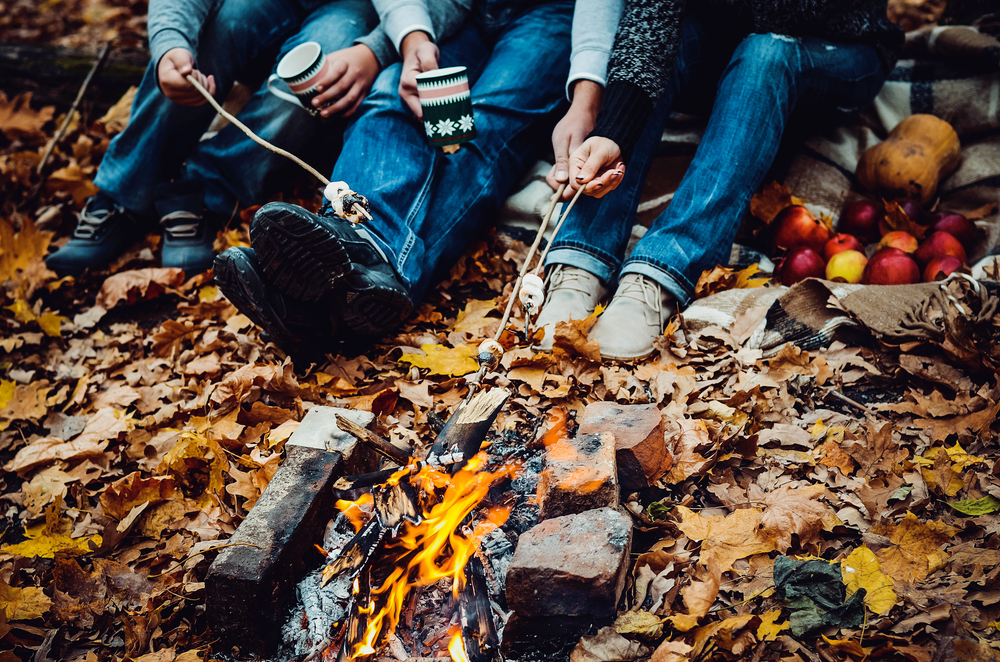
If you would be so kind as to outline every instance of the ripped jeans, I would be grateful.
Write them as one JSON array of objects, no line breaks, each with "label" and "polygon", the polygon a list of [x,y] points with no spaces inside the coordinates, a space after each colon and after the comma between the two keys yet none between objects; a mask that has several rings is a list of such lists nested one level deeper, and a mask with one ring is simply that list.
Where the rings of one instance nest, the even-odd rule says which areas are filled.
[{"label": "ripped jeans", "polygon": [[[888,74],[874,47],[773,34],[728,35],[691,15],[685,17],[676,63],[665,90],[627,166],[625,176],[618,188],[601,199],[581,197],[547,258],[547,264],[564,264],[590,271],[613,288],[620,274],[640,273],[660,284],[685,305],[691,300],[698,277],[705,270],[727,263],[733,240],[753,194],[773,163],[787,125],[799,123],[814,132],[822,128],[819,123],[856,110],[873,101]],[[669,205],[635,247],[627,262],[622,262],[643,187],[671,109],[694,114],[710,113],[710,119],[694,158]]]}]

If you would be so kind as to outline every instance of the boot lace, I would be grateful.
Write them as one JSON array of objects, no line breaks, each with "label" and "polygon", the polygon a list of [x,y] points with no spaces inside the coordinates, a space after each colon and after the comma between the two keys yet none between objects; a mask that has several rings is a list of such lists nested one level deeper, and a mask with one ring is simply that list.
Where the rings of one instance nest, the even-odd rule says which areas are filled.
[{"label": "boot lace", "polygon": [[87,240],[93,239],[107,220],[118,210],[113,206],[106,208],[93,209],[89,204],[79,213],[77,226],[74,232],[74,237]]},{"label": "boot lace", "polygon": [[614,298],[627,299],[643,305],[646,312],[647,322],[651,325],[660,325],[664,324],[663,313],[663,293],[659,285],[640,275],[624,277]]},{"label": "boot lace", "polygon": [[585,295],[589,295],[593,288],[591,284],[591,279],[596,278],[579,269],[569,269],[561,267],[554,270],[549,279],[547,289],[550,294],[558,290],[568,290],[578,292]]},{"label": "boot lace", "polygon": [[177,211],[162,218],[161,221],[165,232],[172,238],[176,239],[193,238],[197,236],[201,227],[202,217],[191,212],[185,211]]}]

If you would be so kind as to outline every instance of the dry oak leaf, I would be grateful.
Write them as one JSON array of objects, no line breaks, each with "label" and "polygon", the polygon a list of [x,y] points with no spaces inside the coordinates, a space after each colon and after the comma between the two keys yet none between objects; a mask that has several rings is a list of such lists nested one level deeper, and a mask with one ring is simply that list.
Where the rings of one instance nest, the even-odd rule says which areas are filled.
[{"label": "dry oak leaf", "polygon": [[682,641],[676,640],[666,640],[660,644],[651,657],[650,662],[683,662],[689,659],[688,654],[693,650],[691,646]]},{"label": "dry oak leaf", "polygon": [[790,628],[790,621],[786,621],[779,624],[775,622],[781,617],[781,609],[774,609],[759,615],[761,622],[756,631],[757,638],[761,641],[775,641],[777,637],[782,631]]},{"label": "dry oak leaf", "polygon": [[65,442],[60,439],[52,437],[46,437],[35,440],[28,445],[20,449],[13,459],[4,466],[4,471],[22,473],[37,467],[57,461],[70,461],[82,459],[88,457],[102,457],[108,444],[89,440]]},{"label": "dry oak leaf", "polygon": [[991,426],[1000,413],[1000,401],[991,403],[988,407],[978,412],[946,418],[930,418],[918,419],[913,422],[914,426],[927,431],[932,439],[943,441],[951,435],[963,436],[969,434],[988,435]]},{"label": "dry oak leaf", "polygon": [[805,201],[792,197],[790,190],[787,186],[776,181],[772,181],[763,187],[760,193],[755,194],[751,199],[750,208],[751,214],[769,225],[783,209],[794,204],[801,204]]},{"label": "dry oak leaf", "polygon": [[130,474],[108,485],[101,495],[100,500],[104,514],[117,520],[121,521],[132,511],[135,506],[150,502],[155,504],[171,498],[175,492],[175,483],[173,477],[167,476],[158,476],[144,479],[138,471]]},{"label": "dry oak leaf", "polygon": [[572,320],[556,322],[553,333],[553,351],[556,355],[577,356],[585,358],[596,363],[601,363],[601,355],[598,341],[589,339],[589,331],[597,321],[598,317],[603,310],[600,305],[594,313],[582,320]]},{"label": "dry oak leaf", "polygon": [[662,480],[667,483],[679,483],[693,476],[701,476],[711,465],[712,461],[702,456],[699,451],[712,448],[714,444],[709,435],[707,427],[704,421],[688,419],[681,419],[678,423],[680,427],[680,433],[672,440],[667,440],[668,449],[673,461],[670,471]]},{"label": "dry oak leaf", "polygon": [[6,545],[0,548],[0,554],[5,553],[27,558],[55,558],[57,553],[67,555],[90,553],[99,548],[103,538],[98,534],[76,538],[72,538],[73,523],[68,520],[61,520],[59,516],[62,505],[62,497],[57,497],[54,503],[45,510],[46,522],[30,527],[25,527],[26,540],[15,545]]},{"label": "dry oak leaf", "polygon": [[891,544],[875,552],[882,564],[882,571],[898,582],[921,582],[930,574],[944,565],[949,556],[940,549],[959,531],[954,527],[933,520],[922,524],[912,512],[908,512],[898,525],[884,519],[877,522],[870,529],[868,533],[888,538]]},{"label": "dry oak leaf", "polygon": [[128,432],[134,429],[135,423],[131,414],[112,407],[107,407],[97,411],[94,415],[89,418],[84,429],[78,436],[74,438],[74,442],[98,442],[117,438],[122,433]]},{"label": "dry oak leaf", "polygon": [[40,618],[49,611],[53,601],[45,595],[42,588],[34,587],[17,588],[9,586],[4,580],[0,578],[0,607],[3,611],[6,621],[29,620]]},{"label": "dry oak leaf", "polygon": [[786,484],[764,497],[765,510],[760,522],[761,530],[764,535],[774,539],[777,550],[784,554],[791,546],[793,533],[798,536],[800,545],[806,545],[819,539],[820,530],[830,531],[842,522],[830,506],[816,500],[827,492],[824,485],[810,485],[803,487],[793,487]]},{"label": "dry oak leaf", "polygon": [[700,557],[700,563],[707,565],[713,560],[719,564],[720,573],[729,571],[736,560],[760,553],[768,553],[776,550],[773,540],[763,535],[759,528],[763,511],[756,509],[740,509],[726,516],[705,516],[694,512],[683,506],[678,506],[675,511],[680,514],[681,520],[677,526],[685,535],[693,540],[702,542]]},{"label": "dry oak leaf", "polygon": [[176,288],[184,283],[184,270],[177,268],[148,268],[136,270],[121,272],[108,277],[104,282],[96,300],[96,304],[109,311],[123,301],[129,306],[140,300],[154,298],[167,288]]},{"label": "dry oak leaf", "polygon": [[866,591],[864,602],[873,613],[880,614],[887,613],[898,602],[898,597],[893,589],[893,579],[882,572],[880,562],[873,552],[866,546],[862,545],[841,561],[842,577],[845,584],[848,598],[863,587]]},{"label": "dry oak leaf", "polygon": [[608,626],[600,629],[597,634],[582,637],[580,641],[570,654],[570,662],[630,662],[649,655],[649,648],[638,642],[631,641],[618,634],[613,626]]},{"label": "dry oak leaf", "polygon": [[157,332],[152,336],[152,352],[155,357],[171,357],[180,350],[182,342],[190,336],[192,340],[197,333],[201,331],[201,327],[195,326],[193,322],[186,320],[182,323],[174,320],[166,320]]},{"label": "dry oak leaf", "polygon": [[[197,493],[201,489],[200,498],[196,500],[201,507],[212,501],[207,492],[222,496],[225,483],[225,476],[230,466],[226,453],[218,442],[193,432],[182,432],[173,448],[165,455],[158,468],[158,474],[170,473],[174,478],[178,486],[184,487],[187,493]],[[208,484],[203,484],[199,479],[203,466],[207,464]]]},{"label": "dry oak leaf", "polygon": [[461,345],[457,347],[451,348],[438,344],[425,344],[420,347],[424,354],[403,354],[398,361],[408,363],[416,367],[426,369],[430,375],[439,375],[460,377],[478,370],[479,366],[477,359],[478,353],[478,347],[473,344]]},{"label": "dry oak leaf", "polygon": [[737,641],[732,640],[732,634],[744,628],[756,617],[752,614],[731,617],[715,623],[711,623],[702,627],[695,631],[690,659],[699,659],[706,649],[709,642],[739,655],[742,651],[737,649]]},{"label": "dry oak leaf", "polygon": [[260,364],[246,365],[225,376],[213,392],[210,401],[220,409],[225,410],[230,406],[242,403],[254,392],[255,387],[265,391],[279,393],[290,396],[298,396],[304,393],[297,380],[290,359],[280,364]]},{"label": "dry oak leaf", "polygon": [[49,391],[48,382],[44,380],[34,381],[29,384],[17,384],[4,380],[0,380],[0,430],[6,429],[11,422],[25,420],[37,420],[49,413],[46,404]]},{"label": "dry oak leaf", "polygon": [[53,119],[55,106],[47,106],[38,111],[33,110],[30,105],[32,92],[24,92],[9,100],[4,93],[0,91],[0,129],[9,139],[40,136],[44,125]]},{"label": "dry oak leaf", "polygon": [[493,318],[487,316],[495,310],[498,298],[486,300],[470,300],[458,315],[453,330],[458,333],[468,333],[477,339],[486,325],[490,324]]},{"label": "dry oak leaf", "polygon": [[878,470],[888,474],[899,474],[903,472],[902,462],[908,457],[909,453],[906,449],[902,448],[892,439],[893,427],[890,423],[884,423],[879,427],[867,422],[863,427],[863,439],[856,441],[844,449],[859,465],[858,476],[869,477]]},{"label": "dry oak leaf", "polygon": [[686,632],[696,627],[700,620],[706,616],[717,598],[721,582],[721,571],[718,561],[713,556],[707,560],[707,567],[696,571],[699,576],[680,591],[688,613],[675,615],[669,618],[674,626],[678,631]]}]

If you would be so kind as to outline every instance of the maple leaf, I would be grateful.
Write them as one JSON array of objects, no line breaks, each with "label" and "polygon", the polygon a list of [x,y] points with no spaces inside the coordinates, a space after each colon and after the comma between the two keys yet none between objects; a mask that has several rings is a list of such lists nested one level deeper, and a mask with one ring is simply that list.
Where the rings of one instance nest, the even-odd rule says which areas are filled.
[{"label": "maple leaf", "polygon": [[141,299],[153,299],[167,288],[176,288],[184,283],[184,270],[177,268],[148,268],[122,272],[109,276],[104,282],[96,300],[96,305],[100,306],[106,310],[110,310],[123,301],[129,306]]},{"label": "maple leaf", "polygon": [[[16,232],[13,225],[9,220],[0,218],[0,282],[13,280],[18,281],[20,276],[34,263],[40,262],[47,252],[53,233],[39,231],[30,219],[25,219],[22,223],[20,230]],[[0,101],[4,97],[0,92]],[[50,276],[56,276],[50,272]]]},{"label": "maple leaf", "polygon": [[759,615],[761,622],[756,632],[757,638],[761,641],[774,641],[781,632],[791,627],[788,621],[778,624],[776,622],[781,616],[781,609],[774,609]]},{"label": "maple leaf", "polygon": [[487,316],[495,310],[498,298],[486,300],[470,300],[458,315],[453,330],[458,333],[466,333],[478,339],[484,327],[491,323],[491,318]]},{"label": "maple leaf", "polygon": [[679,631],[686,632],[696,627],[699,621],[707,615],[719,592],[722,572],[717,559],[713,556],[708,559],[706,567],[696,572],[699,576],[680,591],[688,613],[675,615],[670,618],[673,625]]},{"label": "maple leaf", "polygon": [[115,104],[108,110],[104,116],[97,120],[97,123],[103,126],[107,134],[111,136],[121,132],[127,126],[130,119],[131,110],[135,95],[137,91],[137,86],[131,86]]},{"label": "maple leaf", "polygon": [[788,187],[773,180],[763,187],[760,193],[755,194],[751,199],[750,208],[751,214],[769,225],[783,209],[795,203]]},{"label": "maple leaf", "polygon": [[427,369],[430,375],[463,376],[478,370],[479,366],[477,359],[478,353],[478,346],[471,344],[450,348],[443,345],[426,344],[421,346],[424,355],[416,354],[404,354],[400,357],[399,362],[408,363],[419,368]]},{"label": "maple leaf", "polygon": [[932,572],[943,566],[949,556],[940,549],[959,530],[940,522],[933,521],[921,523],[913,513],[908,512],[898,525],[885,520],[878,521],[870,529],[869,533],[887,537],[892,544],[875,552],[882,564],[882,570],[896,581],[907,582],[921,582]]},{"label": "maple leaf", "polygon": [[763,511],[756,509],[741,509],[725,516],[705,516],[694,512],[683,506],[678,506],[676,512],[680,514],[681,520],[677,526],[690,539],[702,542],[700,562],[706,565],[713,560],[717,562],[722,573],[730,570],[735,561],[755,554],[775,551],[774,541],[761,534],[759,527]]},{"label": "maple leaf", "polygon": [[885,614],[898,602],[898,597],[893,589],[893,579],[882,572],[880,560],[868,547],[863,545],[852,552],[840,563],[848,598],[860,589],[866,589],[864,602],[875,614]]},{"label": "maple leaf", "polygon": [[101,495],[100,500],[102,508],[105,514],[119,521],[123,520],[133,508],[144,503],[158,503],[172,497],[175,491],[174,484],[174,478],[170,476],[160,476],[144,478],[136,471],[108,485]]},{"label": "maple leaf", "polygon": [[984,463],[985,459],[967,453],[957,441],[954,446],[946,448],[939,447],[930,449],[921,457],[914,458],[914,462],[921,466],[921,472],[927,485],[930,490],[943,493],[947,496],[955,496],[962,488],[964,484],[961,475],[970,466]]},{"label": "maple leaf", "polygon": [[41,137],[42,127],[54,118],[55,106],[47,106],[38,111],[33,110],[30,105],[32,92],[24,92],[9,100],[3,92],[0,92],[0,130],[11,140],[22,138]]},{"label": "maple leaf", "polygon": [[894,474],[902,473],[902,463],[910,454],[893,441],[893,427],[889,422],[877,427],[872,423],[863,424],[864,439],[855,442],[847,447],[846,451],[860,466],[860,475],[869,476],[876,471]]},{"label": "maple leaf", "polygon": [[100,547],[103,538],[98,534],[74,538],[70,534],[73,528],[71,521],[60,519],[59,515],[62,505],[62,497],[57,497],[53,504],[45,510],[45,523],[25,528],[25,541],[17,544],[0,547],[0,552],[28,558],[55,558],[57,553],[68,555],[89,553]]},{"label": "maple leaf", "polygon": [[603,309],[599,306],[594,313],[582,320],[571,320],[556,322],[553,333],[553,350],[557,355],[574,356],[580,356],[596,363],[601,363],[601,355],[598,341],[589,339],[589,333]]},{"label": "maple leaf", "polygon": [[695,287],[695,298],[701,298],[729,290],[738,289],[750,289],[762,287],[771,281],[770,277],[753,278],[761,271],[758,262],[739,270],[726,267],[720,265],[702,273]]},{"label": "maple leaf", "polygon": [[0,605],[4,610],[6,621],[29,620],[40,618],[49,611],[53,601],[45,595],[42,588],[33,587],[17,588],[10,586],[0,577]]},{"label": "maple leaf", "polygon": [[[189,494],[193,494],[201,507],[211,502],[208,492],[218,495],[223,494],[225,475],[229,468],[229,462],[224,450],[217,441],[192,432],[182,432],[175,444],[162,460],[157,470],[159,474],[171,473],[177,484]],[[207,480],[202,479],[202,473],[207,473]],[[207,472],[203,470],[207,464]]]},{"label": "maple leaf", "polygon": [[786,484],[766,496],[764,500],[765,509],[760,521],[761,532],[774,540],[776,549],[785,554],[791,545],[793,533],[798,536],[800,544],[806,545],[818,539],[821,530],[831,530],[835,526],[842,523],[831,507],[816,500],[827,492],[824,485],[810,485],[803,487],[793,487]]},{"label": "maple leaf", "polygon": [[39,326],[45,334],[51,337],[61,337],[61,322],[70,322],[69,318],[50,312],[46,312],[37,318],[37,322]]},{"label": "maple leaf", "polygon": [[76,205],[81,208],[87,199],[99,192],[93,181],[93,173],[94,167],[82,168],[77,164],[73,163],[51,173],[45,181],[47,191],[60,191],[68,193],[72,196]]}]

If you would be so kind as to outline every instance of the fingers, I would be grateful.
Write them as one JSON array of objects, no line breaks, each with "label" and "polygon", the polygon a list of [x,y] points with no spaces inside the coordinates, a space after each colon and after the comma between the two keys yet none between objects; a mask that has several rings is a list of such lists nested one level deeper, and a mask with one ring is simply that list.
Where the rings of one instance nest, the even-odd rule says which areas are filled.
[{"label": "fingers", "polygon": [[624,175],[624,164],[620,162],[615,168],[606,170],[588,184],[586,186],[584,193],[593,197],[601,198],[608,193],[616,189],[623,179]]},{"label": "fingers", "polygon": [[316,88],[319,93],[311,102],[316,107],[321,107],[341,97],[353,84],[353,77],[349,75],[351,68],[349,63],[342,59],[334,59],[332,54],[328,59],[330,66],[326,75],[318,83]]},{"label": "fingers", "polygon": [[422,119],[422,110],[417,92],[416,81],[415,76],[417,72],[416,69],[404,69],[401,79],[399,90],[400,97],[406,104],[418,119]]},{"label": "fingers", "polygon": [[438,68],[439,51],[436,45],[430,42],[427,42],[420,45],[416,50],[416,54],[417,60],[420,66],[420,72],[432,71]]},{"label": "fingers", "polygon": [[325,117],[337,114],[342,113],[346,110],[357,106],[364,97],[364,91],[363,87],[360,83],[356,83],[345,92],[336,102],[323,109],[321,114]]}]

